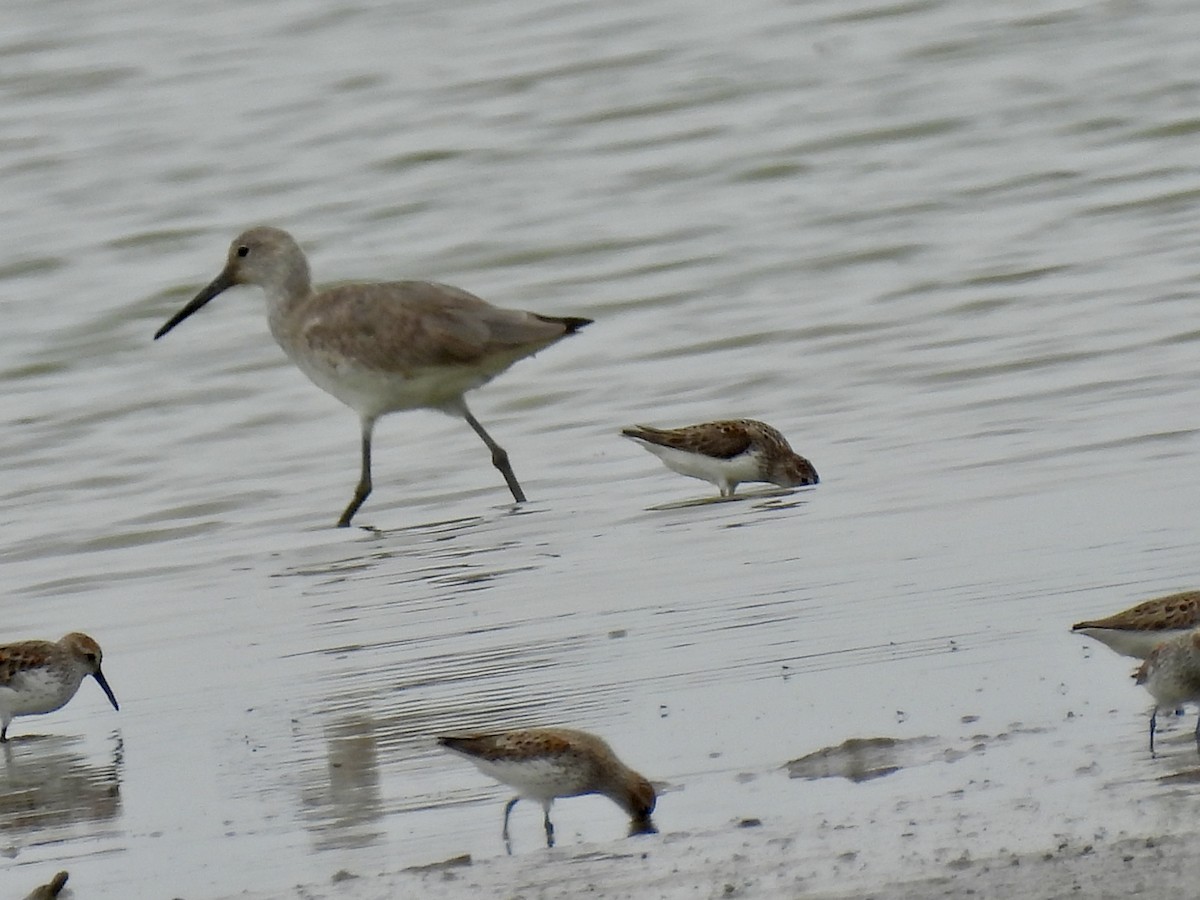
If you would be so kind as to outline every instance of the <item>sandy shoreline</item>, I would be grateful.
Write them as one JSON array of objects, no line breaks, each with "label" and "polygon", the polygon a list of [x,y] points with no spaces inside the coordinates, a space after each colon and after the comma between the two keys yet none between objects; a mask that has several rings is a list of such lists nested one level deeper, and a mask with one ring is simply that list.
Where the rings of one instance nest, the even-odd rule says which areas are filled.
[{"label": "sandy shoreline", "polygon": [[[297,885],[281,892],[236,894],[243,900],[265,900],[289,896],[317,900],[381,900],[398,897],[461,898],[487,896],[529,899],[581,896],[603,900],[646,898],[806,897],[810,900],[847,900],[853,898],[916,900],[970,896],[1040,898],[1117,898],[1144,896],[1170,900],[1194,897],[1200,870],[1200,858],[1194,852],[1196,835],[1120,839],[1092,844],[1063,843],[1039,853],[1015,854],[976,859],[905,861],[899,873],[891,860],[842,857],[820,861],[796,855],[793,837],[764,832],[732,842],[728,835],[668,836],[661,845],[641,851],[575,850],[475,862],[466,857],[390,873],[362,877],[341,869],[324,884]],[[29,900],[58,896],[46,885],[28,895]],[[68,889],[61,897],[87,897],[86,885],[77,893]]]},{"label": "sandy shoreline", "polygon": [[[597,900],[728,898],[866,898],[1019,897],[1023,898],[1108,897],[1191,898],[1200,879],[1200,855],[1196,854],[1195,783],[1199,778],[1190,717],[1168,720],[1160,755],[1149,757],[1138,716],[1084,707],[1051,727],[1019,724],[986,734],[970,721],[958,737],[872,737],[846,740],[763,770],[718,770],[659,783],[658,834],[622,838],[620,813],[599,800],[592,808],[601,831],[587,841],[577,829],[588,816],[587,800],[562,800],[559,847],[545,849],[535,816],[517,822],[515,855],[502,856],[497,798],[479,807],[488,834],[465,832],[447,837],[448,854],[414,866],[411,846],[383,838],[352,860],[331,855],[328,876],[314,878],[310,868],[299,881],[263,889],[262,878],[236,893],[149,883],[143,896],[203,900],[382,900],[404,896],[448,900],[486,896],[528,900],[583,896]],[[65,897],[89,898],[91,872],[74,872]],[[702,825],[686,828],[704,809],[716,814]],[[38,873],[44,883],[56,870]]]},{"label": "sandy shoreline", "polygon": [[[403,865],[406,847],[383,839],[355,864],[333,869],[322,879],[229,893],[147,884],[146,897],[219,900],[381,900],[402,897],[454,900],[487,896],[528,900],[583,896],[597,900],[728,898],[880,898],[1019,897],[1024,898],[1113,897],[1191,898],[1200,879],[1194,810],[1197,769],[1189,719],[1169,722],[1162,754],[1149,758],[1141,731],[1114,731],[1113,726],[1138,721],[1123,714],[1069,715],[1058,728],[1011,727],[991,734],[977,732],[954,739],[928,737],[851,739],[766,770],[719,773],[662,786],[660,834],[585,841],[568,824],[582,801],[563,801],[561,845],[547,851],[532,820],[519,823],[521,844],[513,856],[499,855],[499,834],[480,843],[468,833],[450,839],[464,851],[420,865]],[[721,812],[742,808],[725,822],[686,831],[678,821],[697,800]],[[85,898],[92,894],[82,869],[62,896]],[[621,820],[601,804],[597,813],[606,829]],[[498,826],[495,802],[480,808]]]},{"label": "sandy shoreline", "polygon": [[1039,852],[972,858],[969,853],[949,861],[919,854],[899,861],[863,853],[820,858],[805,853],[796,837],[760,828],[739,830],[738,834],[668,835],[642,849],[623,844],[610,850],[576,848],[473,862],[463,858],[419,868],[370,876],[336,873],[328,883],[297,886],[289,893],[235,895],[253,900],[292,895],[313,900],[365,900],[417,896],[446,900],[480,896],[535,898],[586,897],[604,900],[647,898],[803,897],[818,900],[861,898],[1021,897],[1028,898],[1152,896],[1158,898],[1194,897],[1200,866],[1192,836],[1126,837],[1086,844],[1068,840]]},{"label": "sandy shoreline", "polygon": [[[1167,753],[1151,761],[1141,749],[1142,735],[1132,732],[1108,749],[1090,740],[1094,728],[1107,734],[1112,717],[1072,715],[1058,730],[1014,727],[992,735],[974,734],[967,739],[850,740],[753,776],[764,800],[761,820],[743,816],[711,830],[673,830],[604,843],[565,843],[552,851],[528,846],[511,857],[472,859],[466,854],[440,862],[375,874],[341,871],[324,884],[299,886],[294,895],[309,900],[372,900],[411,896],[447,900],[484,895],[526,899],[586,896],[596,900],[764,897],[859,898],[1019,897],[1023,898],[1118,897],[1191,898],[1200,882],[1200,855],[1195,854],[1194,798],[1195,758],[1189,729],[1174,723]],[[267,900],[280,894],[237,894],[243,900]],[[662,798],[665,814],[677,800],[670,792]]]}]

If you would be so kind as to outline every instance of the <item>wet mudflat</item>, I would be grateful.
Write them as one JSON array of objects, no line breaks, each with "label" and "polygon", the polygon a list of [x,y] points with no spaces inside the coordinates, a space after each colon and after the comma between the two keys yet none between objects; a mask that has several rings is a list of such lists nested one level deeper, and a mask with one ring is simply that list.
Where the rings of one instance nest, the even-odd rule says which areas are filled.
[{"label": "wet mudflat", "polygon": [[[975,884],[1052,897],[1067,880],[1168,896],[1195,871],[1180,852],[1193,832],[1195,712],[1167,724],[1157,760],[1146,747],[1149,698],[1127,678],[1132,665],[1068,627],[1156,594],[1196,587],[1196,228],[1191,6],[825,3],[696,9],[688,3],[312,8],[265,4],[251,17],[129,3],[47,20],[40,4],[16,4],[0,52],[22,75],[2,81],[8,240],[0,243],[7,340],[0,343],[4,640],[86,631],[101,643],[119,714],[92,684],[51,717],[18,719],[0,756],[0,885],[17,897],[66,868],[77,897],[269,897],[302,885],[310,896],[378,897],[413,884],[435,898],[478,890],[552,894],[577,878],[603,896],[774,894],[913,896]],[[516,509],[478,440],[460,421],[422,412],[383,419],[375,436],[375,492],[350,531],[332,528],[358,475],[355,417],[296,373],[269,338],[259,295],[231,290],[157,344],[153,331],[204,283],[233,235],[258,222],[289,228],[308,252],[319,281],[432,277],[504,305],[595,318],[587,331],[522,363],[472,397],[472,407],[508,452],[531,502]],[[442,731],[561,723],[597,732],[660,787],[657,837],[626,838],[622,813],[600,797],[557,803],[558,849],[545,851],[537,809],[517,806],[512,860],[498,835],[506,792],[433,743]],[[674,475],[617,433],[632,422],[672,426],[733,416],[770,421],[821,471],[819,487],[711,503],[709,486]],[[469,854],[471,865],[405,872]]]}]

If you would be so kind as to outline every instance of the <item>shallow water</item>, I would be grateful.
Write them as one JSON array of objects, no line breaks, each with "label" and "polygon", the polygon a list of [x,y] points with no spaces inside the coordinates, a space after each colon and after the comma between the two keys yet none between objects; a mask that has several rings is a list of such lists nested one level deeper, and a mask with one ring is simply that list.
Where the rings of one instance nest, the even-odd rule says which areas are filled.
[{"label": "shallow water", "polygon": [[[1057,791],[1029,760],[1051,756],[1064,773],[1104,752],[1105,779],[1167,798],[1181,787],[1152,780],[1194,766],[1183,724],[1154,763],[1145,748],[1147,697],[1127,680],[1128,662],[1067,632],[1072,621],[1195,584],[1197,384],[1195,96],[1200,12],[1184,3],[769,2],[702,8],[690,3],[255,4],[252,11],[127,2],[48,15],[45,3],[14,4],[0,39],[0,167],[8,199],[0,266],[8,339],[0,344],[4,640],[87,631],[102,644],[119,714],[90,682],[64,711],[15,723],[0,771],[0,880],[23,891],[64,867],[81,897],[220,897],[472,854],[497,857],[503,790],[432,744],[439,731],[555,722],[595,730],[664,789],[656,819],[665,833],[720,828],[752,815],[805,830],[806,814],[852,802],[889,806],[938,789],[938,767],[905,757],[906,775],[853,786],[786,778],[785,763],[853,737],[928,738],[959,751],[980,735],[1014,735],[1017,747],[975,763],[1018,797]],[[425,411],[386,418],[377,429],[375,491],[350,532],[332,528],[357,478],[355,417],[293,370],[270,340],[255,291],[229,292],[159,343],[153,330],[217,272],[233,234],[260,221],[290,228],[308,250],[317,279],[426,277],[459,285],[500,304],[597,321],[473,395],[473,411],[507,449],[531,502],[515,511],[482,445],[463,423]],[[816,489],[694,506],[711,488],[675,475],[616,433],[631,422],[671,425],[737,415],[776,424],[823,475]],[[617,841],[626,824],[608,801],[589,797],[555,806],[561,844]],[[1157,808],[1111,804],[1112,828],[1154,829]],[[537,853],[541,831],[535,811],[516,809],[516,852]]]}]

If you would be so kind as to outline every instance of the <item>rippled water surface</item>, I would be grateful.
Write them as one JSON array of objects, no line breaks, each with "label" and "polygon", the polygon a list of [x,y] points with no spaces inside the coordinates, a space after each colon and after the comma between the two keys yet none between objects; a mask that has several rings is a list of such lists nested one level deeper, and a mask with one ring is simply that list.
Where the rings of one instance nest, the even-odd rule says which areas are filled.
[{"label": "rippled water surface", "polygon": [[[937,788],[937,773],[839,788],[788,778],[785,763],[856,737],[969,746],[973,734],[1009,735],[1027,759],[1054,747],[1068,773],[1103,751],[1106,779],[1168,793],[1149,779],[1182,769],[1191,727],[1153,764],[1145,751],[1146,696],[1127,682],[1127,662],[1068,633],[1071,622],[1159,593],[1195,586],[1200,331],[1194,315],[1200,192],[1200,9],[1186,2],[635,2],[75,4],[11,3],[0,36],[0,177],[3,181],[0,540],[7,640],[85,630],[101,643],[119,714],[90,681],[64,711],[15,723],[0,766],[0,880],[7,897],[66,867],[80,897],[221,897],[471,855],[497,857],[503,790],[432,743],[440,731],[557,722],[597,731],[663,789],[656,821],[665,833],[725,828],[747,814],[797,825],[868,795],[876,805]],[[154,329],[218,271],[231,236],[257,222],[288,227],[307,249],[317,279],[426,277],[459,285],[499,304],[597,321],[473,395],[473,411],[509,452],[531,502],[516,510],[481,444],[463,423],[428,411],[388,417],[376,432],[375,491],[351,531],[331,528],[357,479],[356,418],[293,369],[270,339],[257,289],[230,291],[158,343]],[[616,436],[626,423],[681,424],[728,416],[761,417],[783,430],[823,475],[817,489],[679,507],[710,492]],[[620,840],[626,824],[608,801],[590,797],[555,807],[563,845]],[[516,851],[536,853],[542,833],[533,809],[514,812]],[[1027,766],[990,772],[1021,797]]]}]

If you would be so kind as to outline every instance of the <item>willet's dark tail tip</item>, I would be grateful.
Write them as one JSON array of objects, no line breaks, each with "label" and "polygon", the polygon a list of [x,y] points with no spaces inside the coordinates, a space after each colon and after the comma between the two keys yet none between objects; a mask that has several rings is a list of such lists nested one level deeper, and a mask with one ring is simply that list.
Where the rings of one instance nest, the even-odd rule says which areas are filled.
[{"label": "willet's dark tail tip", "polygon": [[572,334],[586,326],[593,323],[592,319],[580,317],[558,317],[537,315],[538,318],[544,321],[559,323],[563,325],[565,329],[565,334]]}]

